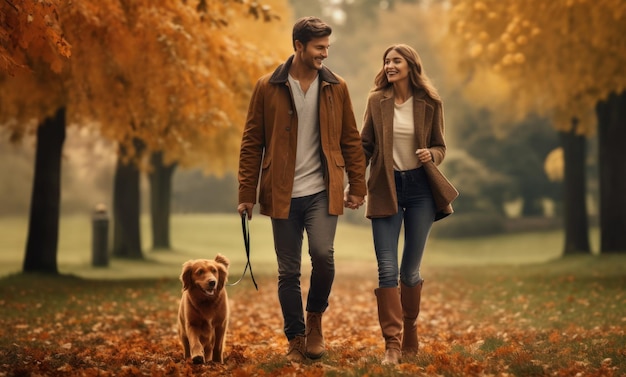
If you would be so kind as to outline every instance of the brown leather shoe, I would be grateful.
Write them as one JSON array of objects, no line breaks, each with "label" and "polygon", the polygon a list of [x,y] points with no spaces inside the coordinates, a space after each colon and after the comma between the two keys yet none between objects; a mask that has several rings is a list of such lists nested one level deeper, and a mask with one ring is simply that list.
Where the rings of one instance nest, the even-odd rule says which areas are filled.
[{"label": "brown leather shoe", "polygon": [[399,364],[402,354],[401,350],[396,348],[388,348],[385,352],[384,359],[383,357],[382,364],[385,365],[395,365]]},{"label": "brown leather shoe", "polygon": [[306,358],[305,357],[305,336],[297,336],[289,341],[289,345],[288,352],[286,356],[287,360],[294,362],[304,362]]},{"label": "brown leather shoe", "polygon": [[325,344],[322,332],[322,317],[323,313],[307,312],[306,325],[306,356],[312,359],[317,359],[322,357],[325,352]]}]

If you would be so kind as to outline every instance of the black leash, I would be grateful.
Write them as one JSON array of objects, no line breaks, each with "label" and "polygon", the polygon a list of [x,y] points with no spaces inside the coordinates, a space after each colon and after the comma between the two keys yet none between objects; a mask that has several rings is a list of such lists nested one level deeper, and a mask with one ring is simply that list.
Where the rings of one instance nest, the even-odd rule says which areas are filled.
[{"label": "black leash", "polygon": [[239,283],[243,278],[248,268],[250,269],[250,275],[256,289],[258,292],[258,287],[253,274],[251,265],[250,260],[250,234],[248,220],[247,211],[244,211],[241,215],[241,220],[243,236],[247,259],[247,262],[241,277],[235,282],[231,284],[226,284],[229,286],[233,286]]}]

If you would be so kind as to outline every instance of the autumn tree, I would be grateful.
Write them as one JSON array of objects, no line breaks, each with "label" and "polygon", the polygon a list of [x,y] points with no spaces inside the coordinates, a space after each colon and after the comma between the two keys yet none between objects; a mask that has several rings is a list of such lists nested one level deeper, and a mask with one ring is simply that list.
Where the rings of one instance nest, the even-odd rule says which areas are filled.
[{"label": "autumn tree", "polygon": [[[185,143],[159,143],[148,145],[152,150],[148,169],[150,181],[150,200],[153,249],[170,249],[169,222],[172,178],[177,167],[185,168],[200,167],[204,172],[221,176],[224,172],[236,170],[238,160],[238,149],[246,110],[253,83],[258,77],[289,55],[291,48],[290,39],[291,27],[290,12],[283,0],[266,0],[262,5],[257,3],[239,7],[239,12],[226,13],[209,24],[203,24],[197,32],[200,37],[199,42],[200,62],[208,61],[220,84],[219,88],[209,88],[209,108],[212,112],[207,115],[212,127],[209,132],[197,128],[194,122],[181,117],[181,106],[170,106],[168,121],[172,124],[162,131],[164,140],[176,133],[180,140],[180,126],[184,127],[187,133],[184,137]],[[283,38],[286,43],[276,43]]]},{"label": "autumn tree", "polygon": [[[461,52],[461,65],[469,70],[474,93],[483,92],[475,98],[503,112],[519,115],[534,112],[550,116],[563,141],[565,164],[564,189],[565,254],[589,250],[584,187],[584,137],[591,135],[597,130],[599,135],[601,252],[626,251],[626,234],[621,230],[626,228],[626,199],[622,194],[626,189],[626,161],[622,157],[622,144],[626,137],[625,117],[620,107],[626,97],[626,3],[620,0],[557,0],[549,2],[538,0],[521,1],[507,0],[454,0],[450,30],[455,42],[455,49]],[[493,93],[487,84],[493,76],[503,77],[510,85],[506,93]]]},{"label": "autumn tree", "polygon": [[[66,111],[63,88],[60,84],[64,79],[64,65],[70,55],[71,46],[63,37],[58,16],[59,1],[4,0],[0,6],[0,89],[0,126],[7,130],[12,141],[19,142],[25,134],[36,132],[37,140],[34,176],[28,232],[23,270],[57,273],[56,252],[58,240],[59,217],[61,154],[65,138],[65,124]],[[19,102],[14,100],[18,97],[23,97]]]},{"label": "autumn tree", "polygon": [[[97,127],[105,137],[120,143],[120,160],[122,164],[138,163],[142,158],[134,144],[140,140],[144,151],[166,151],[166,159],[186,161],[203,148],[215,144],[214,137],[231,128],[230,115],[237,112],[236,99],[240,92],[228,84],[246,82],[247,78],[263,60],[255,47],[247,45],[227,32],[229,19],[256,8],[256,15],[266,16],[268,9],[236,2],[188,2],[176,0],[161,2],[156,7],[151,1],[53,1],[18,0],[2,2],[2,24],[0,57],[6,66],[0,76],[0,125],[10,130],[13,140],[38,129],[38,161],[48,161],[49,165],[36,163],[34,196],[42,200],[33,201],[30,221],[40,225],[30,225],[24,270],[57,273],[56,258],[57,252],[60,160],[65,125]],[[126,256],[140,257],[135,235],[130,236],[136,241],[118,243]],[[56,124],[52,129],[37,126],[50,119]],[[41,148],[47,155],[39,156],[39,147],[55,142],[55,147]],[[50,177],[40,180],[36,177],[45,173]],[[53,129],[56,137],[49,136]],[[217,162],[222,156],[214,155]],[[46,191],[53,195],[40,195]]]},{"label": "autumn tree", "polygon": [[40,64],[45,66],[51,71],[59,74],[65,61],[70,55],[71,47],[63,37],[58,16],[58,9],[59,1],[4,0],[0,5],[0,19],[2,27],[0,31],[0,72],[5,75],[13,76],[30,70],[30,65]]}]

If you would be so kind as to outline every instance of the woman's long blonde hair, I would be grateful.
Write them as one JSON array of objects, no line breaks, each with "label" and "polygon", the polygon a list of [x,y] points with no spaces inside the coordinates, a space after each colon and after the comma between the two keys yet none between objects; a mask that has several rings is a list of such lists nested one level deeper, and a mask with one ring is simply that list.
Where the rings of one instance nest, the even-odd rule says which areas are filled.
[{"label": "woman's long blonde hair", "polygon": [[403,57],[407,62],[409,66],[409,81],[414,93],[421,88],[426,92],[428,96],[435,100],[441,101],[441,98],[423,69],[421,59],[416,51],[411,47],[405,44],[396,44],[387,48],[383,55],[383,66],[375,78],[374,82],[375,84],[374,91],[379,91],[392,85],[387,79],[384,67],[386,57],[391,51],[395,51]]}]

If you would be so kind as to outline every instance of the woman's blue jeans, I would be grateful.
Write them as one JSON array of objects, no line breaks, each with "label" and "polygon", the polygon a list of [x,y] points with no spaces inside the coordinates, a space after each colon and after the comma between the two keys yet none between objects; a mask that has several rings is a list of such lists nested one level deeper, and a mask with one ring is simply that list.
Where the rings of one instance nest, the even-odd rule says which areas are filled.
[{"label": "woman's blue jeans", "polygon": [[335,274],[334,259],[334,241],[338,216],[328,214],[328,200],[327,191],[300,198],[292,198],[288,219],[272,219],[272,225],[276,255],[278,264],[278,294],[284,321],[284,332],[288,340],[305,334],[305,325],[300,282],[303,238],[303,234],[306,229],[312,267],[309,290],[307,300],[306,311],[320,313],[325,311],[328,305],[328,301]]},{"label": "woman's blue jeans", "polygon": [[[419,168],[412,170],[394,172],[398,204],[398,212],[394,215],[388,217],[372,219],[373,240],[378,263],[379,287],[398,287],[398,278],[406,285],[412,287],[418,284],[422,279],[420,273],[420,267],[427,239],[435,217],[436,210],[431,190],[424,169]],[[400,267],[398,267],[398,248],[400,231],[404,224],[404,247]]]}]

